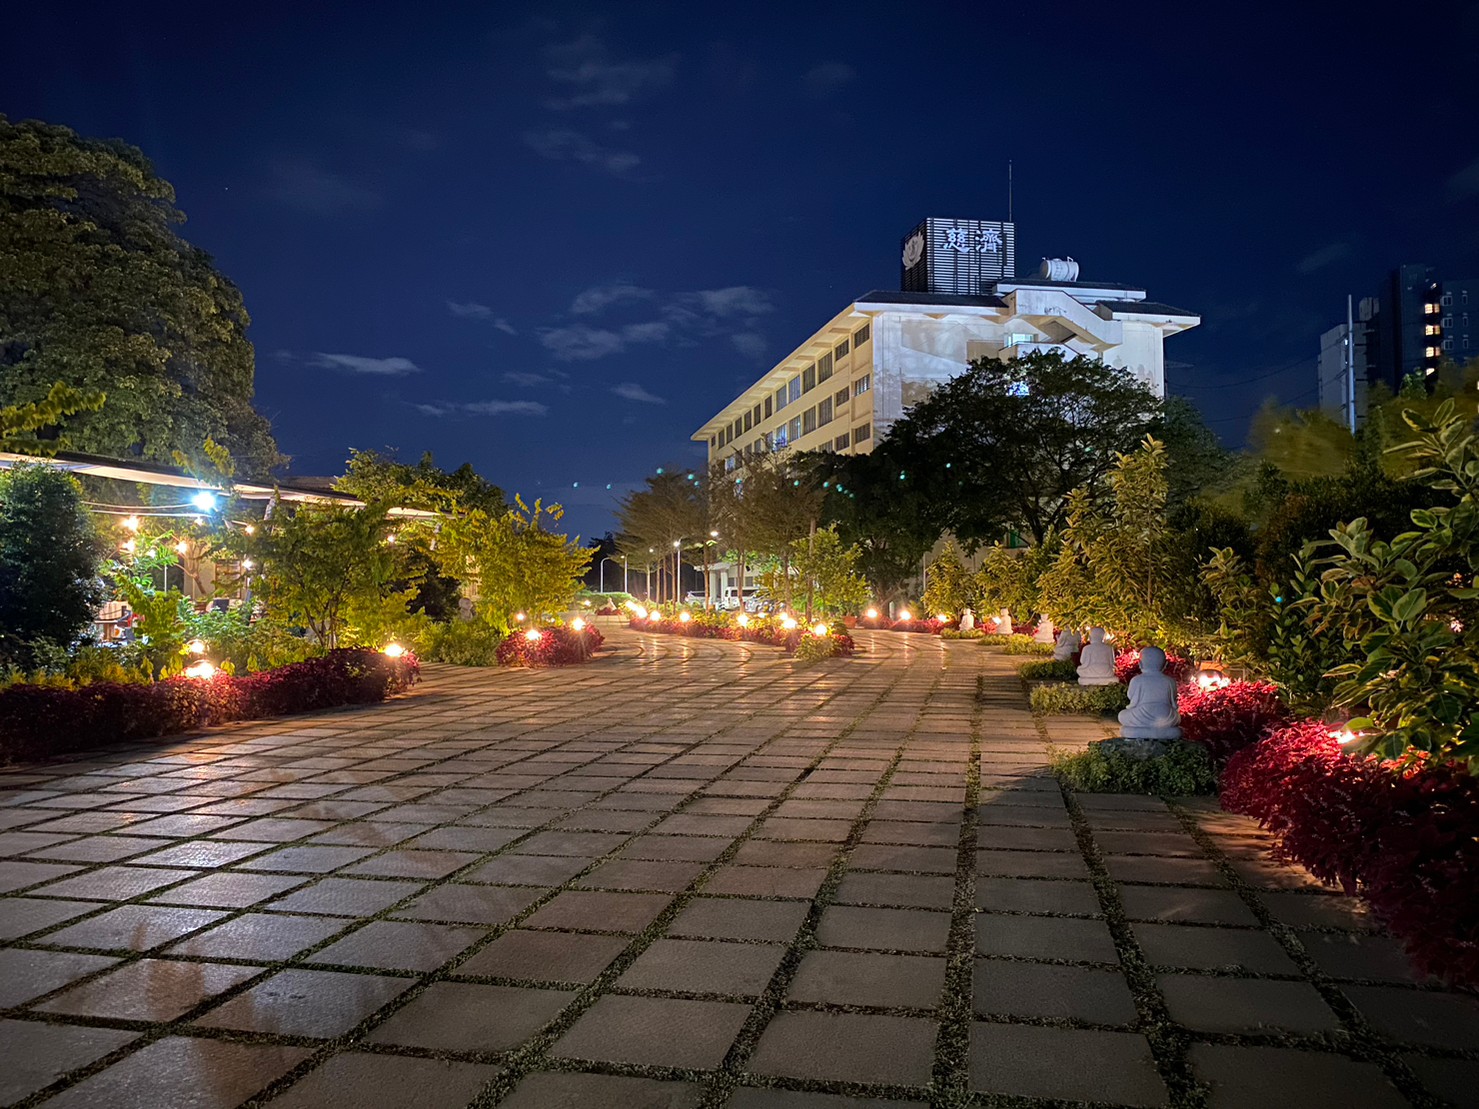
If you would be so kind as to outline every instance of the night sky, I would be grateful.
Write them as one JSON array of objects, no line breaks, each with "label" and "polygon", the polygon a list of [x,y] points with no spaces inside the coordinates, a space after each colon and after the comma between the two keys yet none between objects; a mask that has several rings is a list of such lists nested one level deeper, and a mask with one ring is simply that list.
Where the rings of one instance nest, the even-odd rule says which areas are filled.
[{"label": "night sky", "polygon": [[1074,255],[1086,279],[1142,284],[1152,298],[1200,312],[1204,325],[1167,343],[1169,388],[1193,397],[1231,445],[1265,396],[1312,405],[1318,335],[1399,261],[1430,261],[1452,277],[1479,277],[1479,5],[897,4],[390,4],[364,0],[355,5],[17,5],[7,8],[0,111],[135,143],[176,188],[190,237],[241,287],[254,321],[258,399],[297,475],[340,473],[349,448],[394,448],[409,462],[428,449],[449,469],[465,461],[508,490],[565,502],[572,530],[595,535],[611,527],[613,498],[659,465],[702,461],[691,431],[861,292],[898,287],[898,239],[924,216],[1005,219],[1007,159],[1014,161],[1019,274],[1031,277],[1041,256]]}]

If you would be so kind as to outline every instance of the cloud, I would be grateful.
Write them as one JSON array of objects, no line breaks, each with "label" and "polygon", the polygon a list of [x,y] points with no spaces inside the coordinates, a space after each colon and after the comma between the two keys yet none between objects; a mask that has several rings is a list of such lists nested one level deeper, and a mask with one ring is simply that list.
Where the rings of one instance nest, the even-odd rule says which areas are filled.
[{"label": "cloud", "polygon": [[1446,184],[1451,197],[1458,198],[1479,194],[1479,160],[1475,160],[1467,166],[1449,177]]},{"label": "cloud", "polygon": [[546,405],[531,401],[488,400],[488,401],[458,403],[454,402],[436,402],[418,403],[412,406],[420,413],[429,417],[444,418],[471,415],[493,416],[512,415],[535,417],[547,416],[549,410]]},{"label": "cloud", "polygon": [[551,160],[568,160],[599,168],[616,176],[630,179],[641,161],[637,154],[606,147],[580,132],[564,129],[556,129],[546,131],[525,133],[524,140],[539,155]]},{"label": "cloud", "polygon": [[612,58],[604,43],[594,35],[586,34],[570,42],[549,46],[545,52],[549,66],[547,73],[550,79],[568,89],[568,94],[546,100],[547,106],[558,111],[589,107],[612,107],[625,105],[641,94],[668,84],[672,79],[675,59],[617,60]]},{"label": "cloud", "polygon": [[731,344],[743,355],[754,360],[762,360],[768,349],[768,343],[764,336],[756,332],[743,332],[730,335]]},{"label": "cloud", "polygon": [[648,322],[628,325],[623,327],[620,334],[623,340],[631,343],[660,342],[666,339],[670,332],[670,324],[660,321]]},{"label": "cloud", "polygon": [[511,325],[507,319],[498,316],[493,322],[494,328],[509,335],[518,335],[517,330]]},{"label": "cloud", "polygon": [[529,388],[555,383],[555,377],[551,375],[530,372],[510,371],[501,375],[501,380],[506,383]]},{"label": "cloud", "polygon": [[630,382],[625,382],[612,387],[610,391],[620,398],[635,402],[651,404],[667,404],[666,400],[651,393],[638,383]]},{"label": "cloud", "polygon": [[744,316],[753,316],[772,312],[774,307],[767,292],[751,286],[733,286],[720,289],[700,291],[692,295],[706,311],[717,317]]},{"label": "cloud", "polygon": [[577,295],[572,303],[570,311],[576,314],[597,314],[615,305],[650,299],[653,295],[653,291],[627,283],[613,283],[589,288]]},{"label": "cloud", "polygon": [[810,94],[819,97],[828,97],[856,78],[856,72],[852,66],[839,62],[825,62],[812,67],[803,77],[803,82]]},{"label": "cloud", "polygon": [[309,214],[330,215],[372,211],[382,206],[383,198],[374,190],[354,182],[347,177],[306,162],[289,162],[276,164],[272,170],[273,181],[269,187],[269,195],[285,205]]},{"label": "cloud", "polygon": [[465,303],[459,303],[448,300],[446,305],[453,317],[486,320],[493,320],[493,311],[489,306],[473,302]]},{"label": "cloud", "polygon": [[421,368],[409,359],[401,357],[376,358],[344,354],[334,354],[319,352],[313,356],[313,365],[352,373],[376,376],[399,376],[421,372]]},{"label": "cloud", "polygon": [[625,346],[625,342],[617,332],[578,325],[570,327],[546,329],[540,333],[540,343],[557,358],[566,361],[580,361],[593,360],[621,351]]},{"label": "cloud", "polygon": [[1351,257],[1354,253],[1353,247],[1348,242],[1334,242],[1315,251],[1297,262],[1295,268],[1300,275],[1307,275]]}]

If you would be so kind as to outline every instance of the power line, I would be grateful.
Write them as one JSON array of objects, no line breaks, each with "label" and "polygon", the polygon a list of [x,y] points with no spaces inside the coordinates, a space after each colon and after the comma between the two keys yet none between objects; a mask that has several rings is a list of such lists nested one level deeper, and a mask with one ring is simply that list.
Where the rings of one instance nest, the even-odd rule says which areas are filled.
[{"label": "power line", "polygon": [[1236,388],[1281,375],[1300,365],[1308,365],[1309,359],[1305,357],[1301,357],[1276,369],[1255,377],[1242,379],[1234,382],[1211,384],[1184,383],[1183,387],[1205,389],[1215,389]]}]

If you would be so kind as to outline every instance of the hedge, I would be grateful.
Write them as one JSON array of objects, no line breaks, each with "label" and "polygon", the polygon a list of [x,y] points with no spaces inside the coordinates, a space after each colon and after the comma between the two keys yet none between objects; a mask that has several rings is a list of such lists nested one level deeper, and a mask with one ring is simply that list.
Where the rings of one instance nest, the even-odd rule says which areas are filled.
[{"label": "hedge", "polygon": [[156,738],[222,723],[312,711],[351,704],[376,703],[412,687],[419,674],[419,663],[412,654],[392,660],[380,652],[364,648],[333,650],[328,655],[238,677],[221,674],[209,679],[177,677],[149,684],[92,683],[73,689],[20,683],[0,691],[0,761],[9,762],[39,758],[116,742]]},{"label": "hedge", "polygon": [[593,653],[601,648],[604,642],[603,634],[591,624],[579,629],[561,625],[514,632],[499,645],[496,652],[497,663],[502,666],[544,667],[569,665],[587,661]]}]

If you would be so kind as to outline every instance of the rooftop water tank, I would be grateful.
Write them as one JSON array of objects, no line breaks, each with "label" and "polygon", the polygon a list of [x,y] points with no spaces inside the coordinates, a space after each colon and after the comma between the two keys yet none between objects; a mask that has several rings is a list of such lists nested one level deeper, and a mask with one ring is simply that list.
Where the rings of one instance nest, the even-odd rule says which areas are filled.
[{"label": "rooftop water tank", "polygon": [[1079,274],[1079,264],[1072,257],[1062,259],[1054,258],[1044,258],[1040,266],[1039,273],[1040,277],[1047,280],[1057,282],[1074,282],[1078,280]]}]

